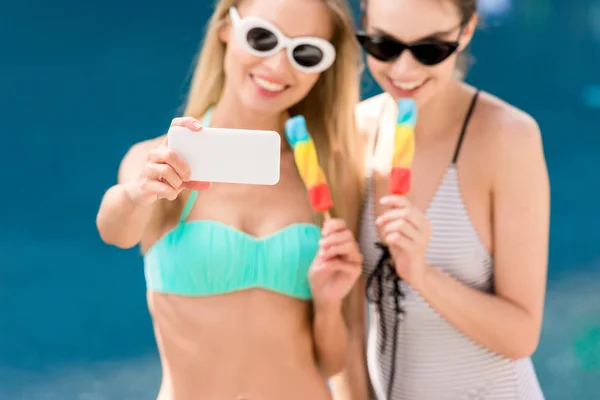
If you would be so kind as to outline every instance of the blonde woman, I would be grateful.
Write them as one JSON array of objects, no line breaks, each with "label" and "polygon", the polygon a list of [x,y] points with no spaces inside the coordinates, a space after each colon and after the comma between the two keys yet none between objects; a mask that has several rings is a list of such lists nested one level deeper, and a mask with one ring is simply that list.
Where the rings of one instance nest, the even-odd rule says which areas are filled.
[{"label": "blonde woman", "polygon": [[122,161],[117,184],[106,192],[97,217],[98,231],[105,242],[125,249],[140,244],[144,257],[148,300],[163,369],[159,400],[213,399],[316,400],[331,398],[325,379],[342,370],[351,338],[342,315],[342,303],[359,277],[362,263],[354,238],[361,191],[360,152],[355,141],[353,113],[358,98],[359,50],[354,42],[352,22],[347,5],[341,0],[224,0],[217,3],[202,48],[183,117],[172,122],[199,132],[202,126],[275,130],[283,134],[286,120],[297,113],[305,117],[331,186],[334,205],[332,217],[321,226],[314,216],[287,141],[282,138],[281,179],[275,187],[188,182],[189,171],[183,159],[167,147],[163,136],[134,145]]}]

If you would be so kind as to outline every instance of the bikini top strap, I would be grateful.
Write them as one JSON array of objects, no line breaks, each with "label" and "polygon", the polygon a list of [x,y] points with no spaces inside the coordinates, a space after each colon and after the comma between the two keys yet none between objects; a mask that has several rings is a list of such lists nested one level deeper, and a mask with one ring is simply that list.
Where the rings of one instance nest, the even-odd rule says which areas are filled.
[{"label": "bikini top strap", "polygon": [[477,90],[472,99],[467,113],[463,123],[459,138],[456,145],[454,153],[452,159],[452,164],[456,164],[459,156],[463,141],[472,115],[479,96],[479,90]]},{"label": "bikini top strap", "polygon": [[184,208],[180,217],[180,222],[182,223],[186,221],[198,195],[198,191],[192,190],[189,196]]},{"label": "bikini top strap", "polygon": [[[187,200],[181,215],[180,218],[180,222],[182,223],[186,221],[197,198],[199,192],[192,190]],[[213,107],[210,107],[205,113],[203,118],[202,123],[205,128],[209,126],[213,110]]]},{"label": "bikini top strap", "polygon": [[208,108],[205,113],[202,120],[202,125],[205,127],[209,127],[214,107],[212,106]]}]

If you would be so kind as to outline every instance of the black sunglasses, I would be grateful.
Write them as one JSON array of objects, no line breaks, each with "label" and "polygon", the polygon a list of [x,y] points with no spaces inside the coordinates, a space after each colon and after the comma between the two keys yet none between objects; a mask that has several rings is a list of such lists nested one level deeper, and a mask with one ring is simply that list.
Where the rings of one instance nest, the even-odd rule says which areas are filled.
[{"label": "black sunglasses", "polygon": [[[421,63],[428,66],[432,66],[440,63],[445,60],[457,50],[459,46],[459,41],[445,41],[434,39],[425,39],[410,43],[404,43],[394,38],[384,34],[374,34],[370,35],[363,31],[356,32],[356,37],[360,44],[367,53],[378,60],[385,62],[395,61],[407,48],[411,52],[414,58]],[[462,34],[462,28],[459,34],[459,39]]]}]

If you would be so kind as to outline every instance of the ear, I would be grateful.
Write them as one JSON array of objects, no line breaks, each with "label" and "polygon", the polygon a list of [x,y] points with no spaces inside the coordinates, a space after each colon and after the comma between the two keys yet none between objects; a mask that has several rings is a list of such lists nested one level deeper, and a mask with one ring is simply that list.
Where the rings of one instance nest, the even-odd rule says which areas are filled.
[{"label": "ear", "polygon": [[479,17],[475,12],[471,18],[465,26],[460,41],[459,51],[463,51],[466,47],[467,48],[471,41],[478,25]]}]

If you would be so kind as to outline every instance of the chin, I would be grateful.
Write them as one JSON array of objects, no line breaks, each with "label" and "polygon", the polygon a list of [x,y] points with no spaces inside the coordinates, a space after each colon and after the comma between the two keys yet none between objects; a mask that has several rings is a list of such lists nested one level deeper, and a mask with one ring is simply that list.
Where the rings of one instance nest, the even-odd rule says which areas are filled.
[{"label": "chin", "polygon": [[245,86],[244,90],[241,94],[241,101],[245,109],[258,113],[265,114],[275,114],[280,113],[287,109],[286,105],[288,96],[284,93],[280,94],[277,96],[270,96],[262,93],[258,93],[255,88]]},{"label": "chin", "polygon": [[241,103],[244,109],[251,112],[256,114],[267,115],[279,113],[281,108],[279,102],[264,101],[256,96],[246,92],[241,95]]}]

